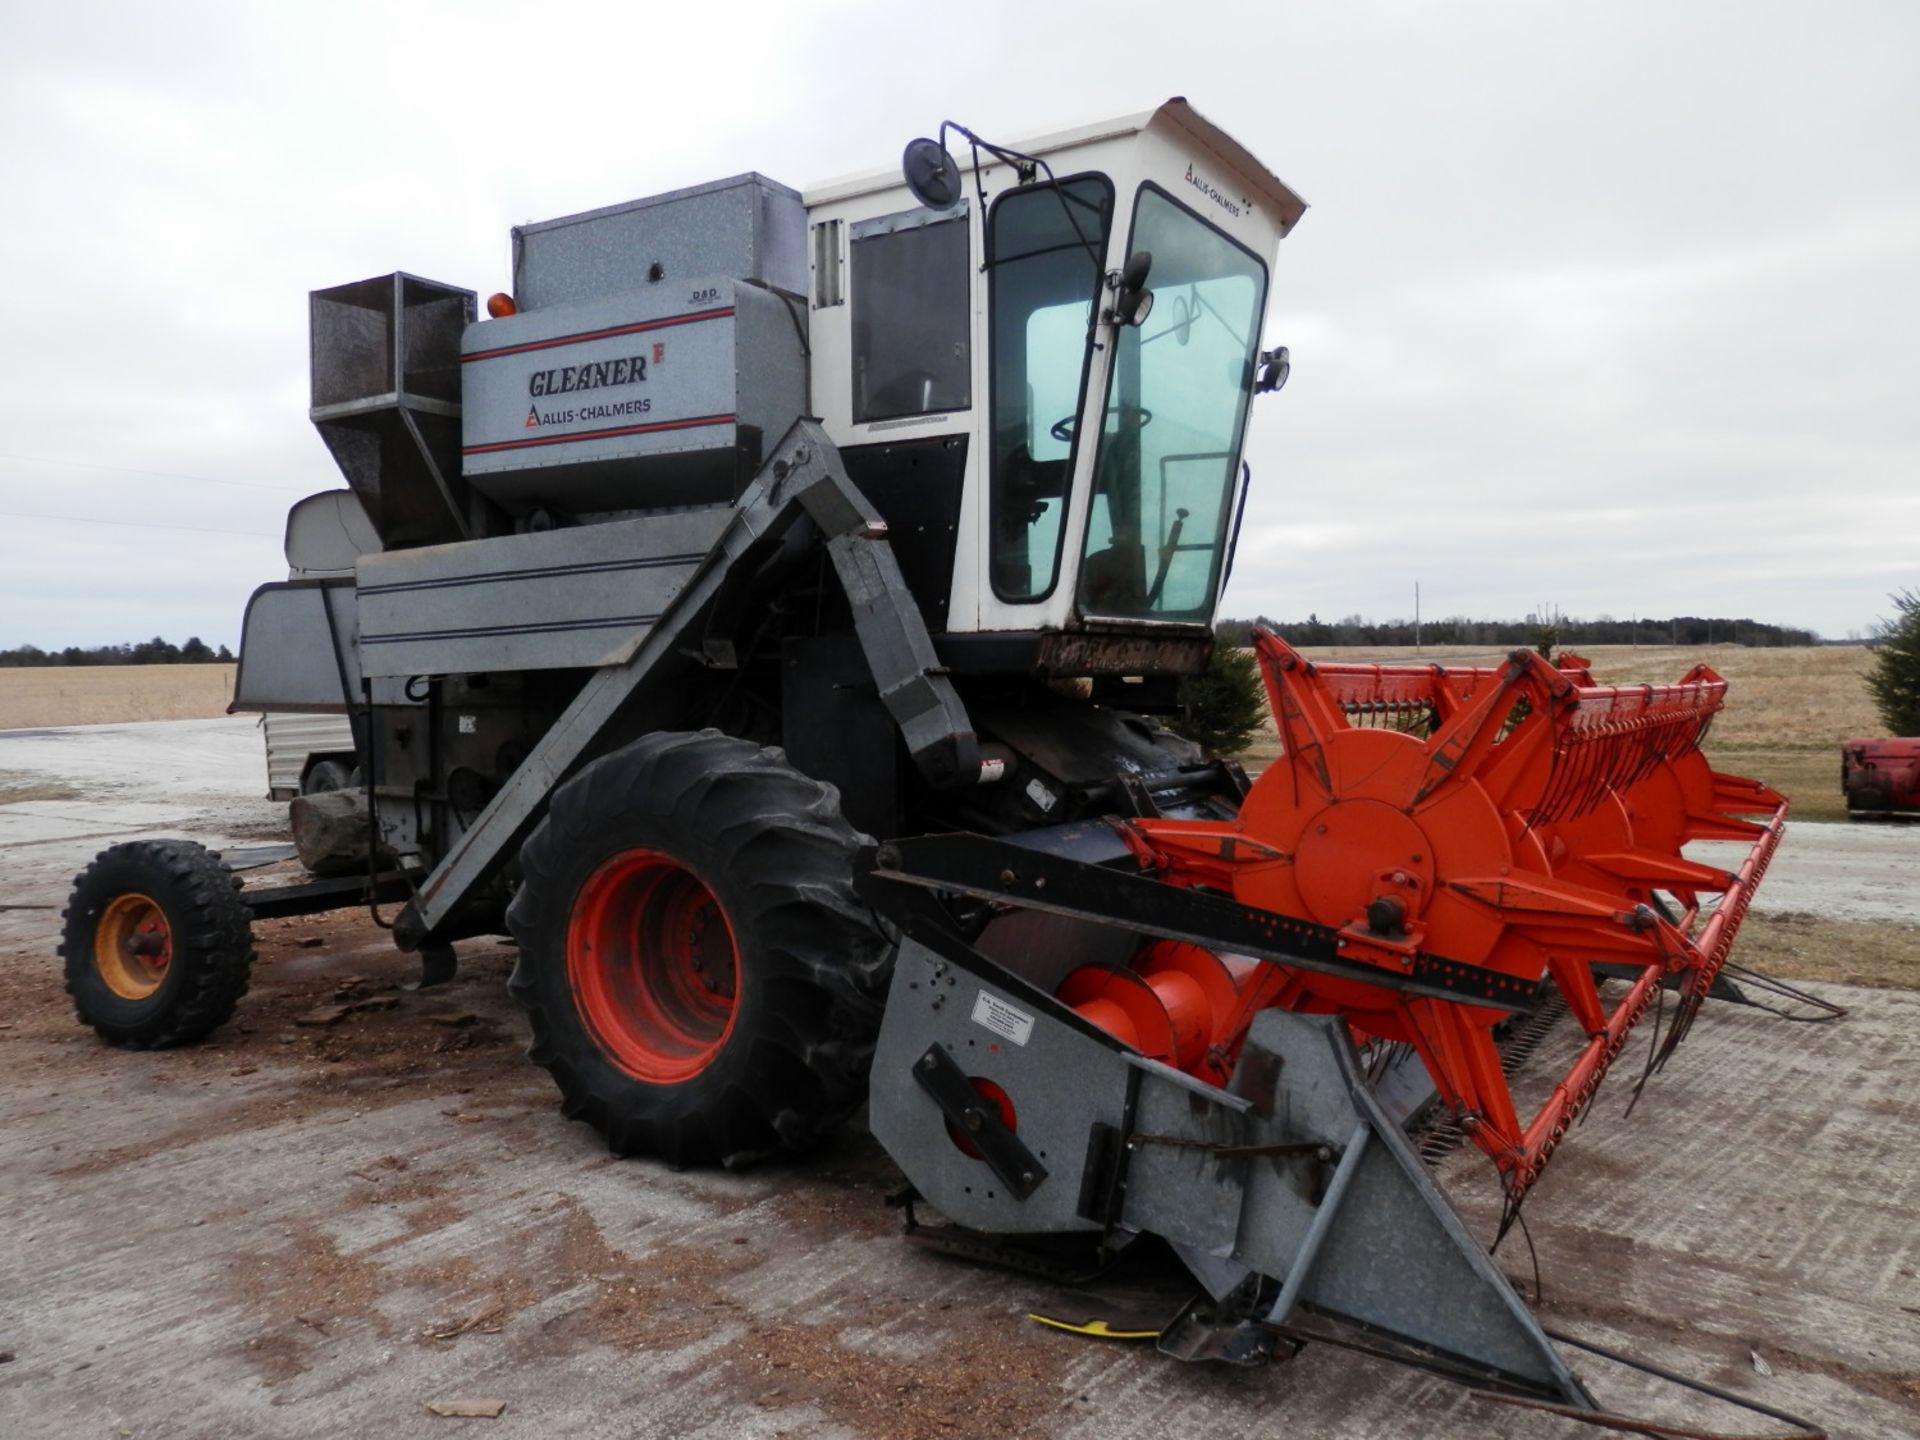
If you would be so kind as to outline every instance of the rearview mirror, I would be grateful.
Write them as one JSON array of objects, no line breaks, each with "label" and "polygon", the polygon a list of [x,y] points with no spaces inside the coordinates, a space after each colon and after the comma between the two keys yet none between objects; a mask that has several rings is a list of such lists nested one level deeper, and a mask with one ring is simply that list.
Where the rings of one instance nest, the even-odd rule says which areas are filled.
[{"label": "rearview mirror", "polygon": [[1259,368],[1254,387],[1255,393],[1269,393],[1276,392],[1284,387],[1290,374],[1290,357],[1288,347],[1282,346],[1259,354]]},{"label": "rearview mirror", "polygon": [[1146,287],[1152,266],[1152,254],[1143,250],[1132,253],[1119,273],[1117,280],[1117,293],[1110,317],[1115,324],[1137,326],[1145,321],[1152,309],[1154,296]]},{"label": "rearview mirror", "polygon": [[961,172],[957,161],[940,143],[930,138],[922,137],[911,141],[905,148],[902,165],[905,183],[916,200],[927,209],[945,211],[953,208],[961,197]]}]

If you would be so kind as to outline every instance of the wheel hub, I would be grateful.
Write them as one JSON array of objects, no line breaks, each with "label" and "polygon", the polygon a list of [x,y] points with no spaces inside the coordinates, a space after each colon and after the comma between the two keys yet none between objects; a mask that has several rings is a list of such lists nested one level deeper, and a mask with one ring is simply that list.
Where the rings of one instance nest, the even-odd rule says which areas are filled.
[{"label": "wheel hub", "polygon": [[94,958],[97,969],[110,990],[124,1000],[143,1000],[157,991],[164,982],[172,961],[172,931],[164,911],[147,895],[130,892],[116,897],[102,912],[95,931]]},{"label": "wheel hub", "polygon": [[604,1054],[623,1071],[647,1083],[672,1084],[692,1079],[713,1063],[732,1033],[737,1008],[739,959],[730,924],[713,891],[689,868],[663,852],[636,848],[610,857],[582,885],[568,921],[567,971],[578,1012]]}]

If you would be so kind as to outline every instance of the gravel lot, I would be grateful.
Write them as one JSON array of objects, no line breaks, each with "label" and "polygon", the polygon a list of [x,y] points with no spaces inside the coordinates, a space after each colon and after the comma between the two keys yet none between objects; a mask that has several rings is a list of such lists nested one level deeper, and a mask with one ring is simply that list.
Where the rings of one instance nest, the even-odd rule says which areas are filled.
[{"label": "gravel lot", "polygon": [[[1271,1370],[1224,1374],[1042,1329],[1022,1318],[1047,1290],[906,1246],[884,1201],[893,1168],[856,1126],[808,1163],[733,1176],[611,1160],[586,1128],[561,1120],[548,1079],[520,1056],[526,1032],[503,991],[512,951],[498,943],[463,944],[460,980],[422,993],[401,989],[413,968],[360,913],[263,924],[254,991],[213,1044],[170,1054],[115,1053],[73,1024],[52,951],[68,879],[101,846],[135,834],[185,834],[213,845],[258,845],[278,832],[252,720],[218,720],[0,734],[0,770],[64,780],[80,797],[0,806],[0,1207],[0,1436],[122,1437],[541,1436],[1109,1436],[1554,1437],[1597,1433],[1547,1417],[1485,1406],[1443,1383],[1320,1346]],[[1920,1431],[1920,995],[1820,986],[1855,1011],[1839,1025],[1795,1026],[1752,1010],[1714,1007],[1629,1119],[1622,1083],[1554,1162],[1528,1212],[1550,1323],[1824,1421],[1834,1435],[1894,1440]],[[1761,899],[1775,909],[1911,920],[1920,828],[1807,826],[1791,831]],[[1742,1416],[1657,1395],[1633,1377],[1583,1363],[1583,1374],[1615,1406],[1744,1432]],[[1441,1174],[1477,1233],[1489,1234],[1498,1198],[1483,1163],[1459,1153]],[[505,1400],[499,1419],[437,1419],[425,1406],[457,1397]],[[1563,1024],[1529,1073],[1543,1076],[1574,1039]],[[1531,1264],[1517,1243],[1500,1260],[1531,1289]]]}]

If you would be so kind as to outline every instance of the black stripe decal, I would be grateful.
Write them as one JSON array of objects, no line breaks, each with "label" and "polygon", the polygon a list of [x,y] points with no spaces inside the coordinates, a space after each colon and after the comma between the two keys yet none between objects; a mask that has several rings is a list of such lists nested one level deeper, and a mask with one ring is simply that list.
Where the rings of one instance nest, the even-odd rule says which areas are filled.
[{"label": "black stripe decal", "polygon": [[514,625],[433,630],[360,637],[360,644],[367,645],[474,638],[482,638],[574,632],[616,627],[654,624],[660,619],[660,614],[650,614],[542,624]]},{"label": "black stripe decal", "polygon": [[358,587],[357,592],[361,597],[455,588],[478,584],[597,574],[678,566],[690,566],[705,558],[706,551],[658,557],[628,558],[568,565],[536,567],[441,579],[421,579]]},{"label": "black stripe decal", "polygon": [[733,316],[736,310],[730,306],[695,313],[591,331],[470,353],[462,356],[462,364],[534,351],[584,343]]},{"label": "black stripe decal", "polygon": [[640,434],[735,423],[735,414],[720,414],[673,421],[656,422],[641,425],[514,440],[465,447],[462,451],[463,457],[523,448],[605,439]]}]

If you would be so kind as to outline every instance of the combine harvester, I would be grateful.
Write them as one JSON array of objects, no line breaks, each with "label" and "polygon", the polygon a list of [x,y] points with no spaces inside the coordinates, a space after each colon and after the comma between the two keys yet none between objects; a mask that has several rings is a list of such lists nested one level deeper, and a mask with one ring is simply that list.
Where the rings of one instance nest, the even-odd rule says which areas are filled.
[{"label": "combine harvester", "polygon": [[[754,174],[514,231],[514,285],[476,322],[474,292],[396,273],[312,295],[312,418],[352,489],[289,517],[289,581],[262,586],[248,606],[235,710],[347,715],[364,788],[294,802],[312,847],[370,833],[358,874],[241,889],[216,855],[180,841],[115,845],[76,879],[62,949],[79,1016],[111,1042],[140,1048],[193,1042],[227,1020],[248,982],[251,919],[367,904],[435,981],[453,973],[455,940],[512,928],[522,955],[511,983],[568,1114],[597,1126],[617,1152],[733,1166],[804,1148],[870,1098],[870,1127],[944,1225],[916,1231],[956,1250],[1036,1263],[1079,1241],[1098,1264],[1148,1234],[1167,1240],[1201,1288],[1161,1347],[1189,1357],[1254,1359],[1313,1338],[1387,1354],[1502,1395],[1613,1424],[1428,1177],[1404,1127],[1436,1103],[1497,1165],[1511,1216],[1644,1017],[1675,996],[1652,1059],[1665,1060],[1696,1018],[1782,832],[1785,801],[1761,784],[1714,773],[1698,747],[1727,687],[1704,668],[1669,686],[1607,687],[1523,651],[1493,669],[1313,665],[1268,632],[1256,641],[1285,755],[1255,782],[1155,724],[1207,659],[1251,474],[1241,458],[1250,410],[1288,377],[1287,351],[1260,347],[1270,259],[1306,206],[1245,149],[1177,99],[1150,113],[1005,148],[954,125],[909,146],[898,172],[795,192]],[[1536,1115],[1524,1116],[1502,1069],[1502,1026],[1561,1000],[1587,1041]],[[1711,838],[1750,846],[1737,871],[1689,862],[1684,847]],[[337,554],[349,502],[379,539],[371,554]]]}]

